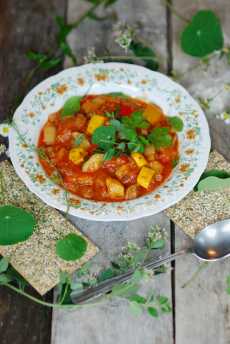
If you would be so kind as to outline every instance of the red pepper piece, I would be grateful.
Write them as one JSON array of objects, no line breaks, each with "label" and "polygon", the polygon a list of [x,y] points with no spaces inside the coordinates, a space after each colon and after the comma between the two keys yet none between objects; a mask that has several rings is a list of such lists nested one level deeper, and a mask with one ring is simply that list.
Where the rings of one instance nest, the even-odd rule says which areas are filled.
[{"label": "red pepper piece", "polygon": [[121,105],[119,114],[122,116],[128,116],[130,117],[133,112],[133,111],[132,107],[125,105]]}]

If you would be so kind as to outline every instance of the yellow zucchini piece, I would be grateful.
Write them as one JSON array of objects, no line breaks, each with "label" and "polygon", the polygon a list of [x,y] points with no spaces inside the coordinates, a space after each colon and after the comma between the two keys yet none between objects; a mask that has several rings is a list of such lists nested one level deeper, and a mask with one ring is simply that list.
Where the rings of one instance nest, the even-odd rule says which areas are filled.
[{"label": "yellow zucchini piece", "polygon": [[79,147],[75,148],[74,148],[70,150],[69,155],[69,160],[71,160],[74,164],[78,165],[83,162],[85,157],[87,154],[87,153],[83,148]]},{"label": "yellow zucchini piece", "polygon": [[125,189],[123,185],[116,179],[109,177],[107,178],[106,179],[106,184],[108,191],[110,197],[113,198],[123,198],[125,193]]},{"label": "yellow zucchini piece", "polygon": [[45,126],[43,134],[44,134],[44,142],[48,145],[53,144],[55,142],[56,136],[56,128],[55,126],[47,125],[49,126]]},{"label": "yellow zucchini piece", "polygon": [[137,183],[141,186],[147,189],[148,188],[155,173],[151,168],[143,166],[137,177]]},{"label": "yellow zucchini piece", "polygon": [[99,127],[103,125],[106,119],[104,116],[98,115],[93,115],[90,120],[88,124],[87,131],[88,134],[92,135],[95,130]]},{"label": "yellow zucchini piece", "polygon": [[143,154],[137,152],[133,152],[132,154],[131,152],[131,156],[139,168],[144,167],[142,166],[148,165],[148,163],[144,156],[143,155]]},{"label": "yellow zucchini piece", "polygon": [[163,118],[162,111],[158,106],[152,104],[148,104],[143,113],[143,117],[150,123],[153,125],[157,124]]},{"label": "yellow zucchini piece", "polygon": [[83,164],[82,169],[83,172],[94,172],[99,169],[102,165],[104,160],[104,154],[97,153],[93,155]]}]

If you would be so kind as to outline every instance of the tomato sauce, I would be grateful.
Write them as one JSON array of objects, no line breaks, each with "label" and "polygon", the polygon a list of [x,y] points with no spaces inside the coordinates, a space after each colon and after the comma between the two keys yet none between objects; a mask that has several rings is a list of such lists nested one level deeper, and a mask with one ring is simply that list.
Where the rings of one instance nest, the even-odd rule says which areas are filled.
[{"label": "tomato sauce", "polygon": [[[55,113],[51,114],[40,132],[38,143],[38,149],[44,153],[39,156],[39,161],[47,175],[54,180],[68,191],[83,198],[91,200],[109,202],[124,201],[140,197],[153,191],[165,182],[172,172],[174,166],[179,158],[178,138],[176,132],[171,125],[168,119],[159,107],[135,98],[116,94],[106,95],[88,95],[81,98],[79,110],[69,116],[63,116],[62,109]],[[108,140],[100,139],[99,128],[107,129],[114,125],[120,126],[113,138],[108,135]],[[165,128],[161,138],[155,128]],[[130,132],[135,136],[135,140],[129,139]],[[124,127],[126,133],[124,138]],[[130,129],[127,135],[127,128]],[[104,147],[105,142],[108,148]]]}]

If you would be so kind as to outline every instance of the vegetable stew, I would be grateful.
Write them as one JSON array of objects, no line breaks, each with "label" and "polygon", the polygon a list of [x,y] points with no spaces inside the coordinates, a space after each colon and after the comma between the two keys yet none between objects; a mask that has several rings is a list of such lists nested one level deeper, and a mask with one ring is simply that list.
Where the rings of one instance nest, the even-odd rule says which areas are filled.
[{"label": "vegetable stew", "polygon": [[48,176],[54,181],[72,193],[86,199],[109,202],[131,200],[151,192],[161,185],[169,177],[179,158],[178,139],[177,132],[183,130],[183,121],[178,117],[167,117],[157,105],[119,93],[112,93],[100,95],[87,95],[83,97],[74,96],[68,99],[61,110],[50,115],[40,133],[38,144],[39,161]]}]

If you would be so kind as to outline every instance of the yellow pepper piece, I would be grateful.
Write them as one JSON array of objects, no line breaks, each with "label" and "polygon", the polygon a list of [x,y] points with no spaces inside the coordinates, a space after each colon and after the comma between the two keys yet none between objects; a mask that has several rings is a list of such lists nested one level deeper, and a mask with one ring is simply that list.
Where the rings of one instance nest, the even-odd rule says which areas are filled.
[{"label": "yellow pepper piece", "polygon": [[139,173],[137,177],[137,182],[138,184],[146,189],[148,188],[155,173],[152,169],[144,166]]},{"label": "yellow pepper piece", "polygon": [[80,147],[76,147],[78,148],[74,148],[70,150],[69,155],[69,160],[71,160],[74,164],[78,165],[84,161],[84,157],[87,155],[86,151],[82,148]]},{"label": "yellow pepper piece", "polygon": [[87,131],[88,134],[92,135],[95,130],[99,127],[103,125],[106,119],[104,116],[98,115],[93,115],[90,120],[88,124]]},{"label": "yellow pepper piece", "polygon": [[150,123],[153,125],[157,124],[161,119],[162,121],[163,116],[162,111],[158,106],[152,104],[148,104],[143,113],[143,117]]},{"label": "yellow pepper piece", "polygon": [[144,156],[143,155],[143,154],[137,152],[133,152],[132,154],[131,152],[131,156],[139,168],[144,167],[142,166],[148,165],[148,163]]}]

